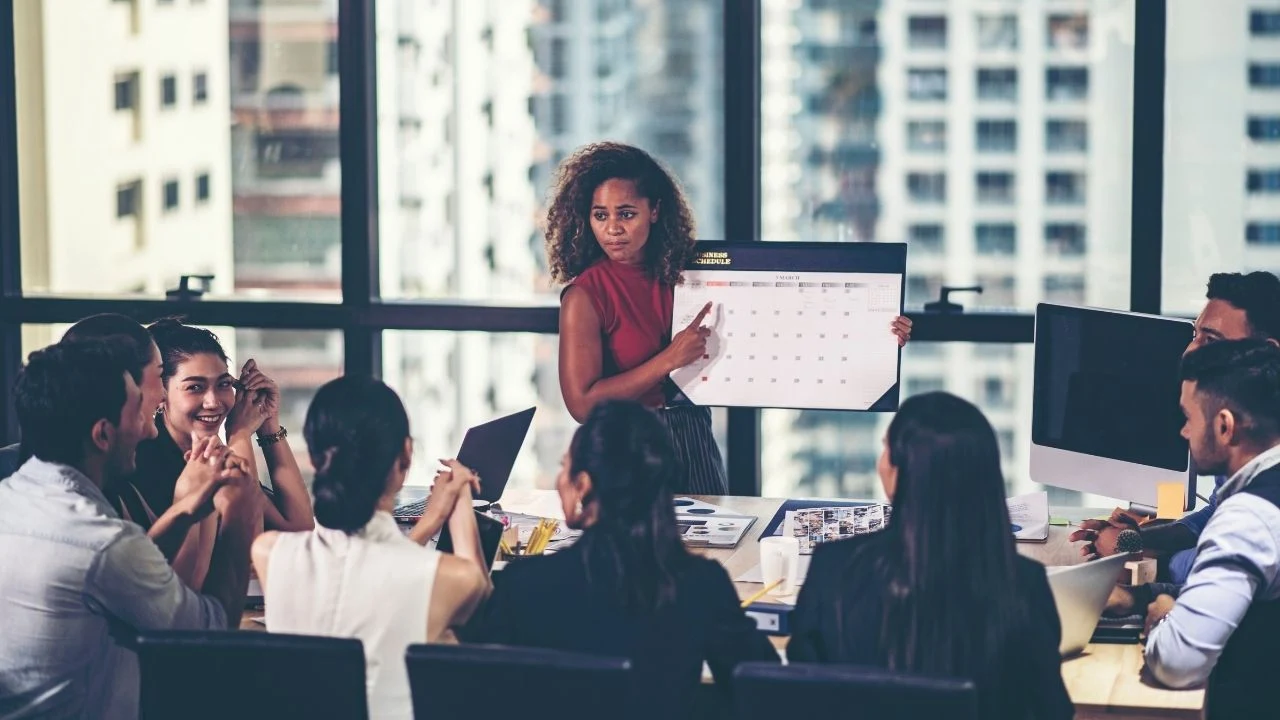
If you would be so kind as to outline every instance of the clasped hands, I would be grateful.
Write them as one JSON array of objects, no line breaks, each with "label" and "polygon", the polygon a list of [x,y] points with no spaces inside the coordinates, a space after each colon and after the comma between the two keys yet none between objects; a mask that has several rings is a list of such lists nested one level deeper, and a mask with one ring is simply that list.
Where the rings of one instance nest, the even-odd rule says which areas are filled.
[{"label": "clasped hands", "polygon": [[198,521],[206,517],[216,509],[222,515],[230,505],[262,497],[249,465],[251,461],[236,454],[216,436],[200,437],[193,433],[192,449],[184,454],[186,465],[175,486],[174,504],[181,507]]}]

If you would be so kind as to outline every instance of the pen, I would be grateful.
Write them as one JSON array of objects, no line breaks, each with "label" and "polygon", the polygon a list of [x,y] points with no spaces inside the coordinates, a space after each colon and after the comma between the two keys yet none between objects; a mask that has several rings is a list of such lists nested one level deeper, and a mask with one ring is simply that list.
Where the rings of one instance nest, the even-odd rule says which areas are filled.
[{"label": "pen", "polygon": [[780,578],[764,587],[764,588],[742,601],[741,608],[745,609],[783,583],[784,579]]}]

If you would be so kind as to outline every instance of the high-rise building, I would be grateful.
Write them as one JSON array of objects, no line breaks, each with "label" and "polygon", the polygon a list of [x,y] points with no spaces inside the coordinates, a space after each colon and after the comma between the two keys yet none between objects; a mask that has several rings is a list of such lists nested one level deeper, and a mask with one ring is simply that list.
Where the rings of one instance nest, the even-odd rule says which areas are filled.
[{"label": "high-rise building", "polygon": [[[90,294],[159,293],[176,286],[180,274],[215,275],[214,288],[225,292],[232,287],[231,208],[231,162],[228,125],[225,1],[213,0],[180,10],[133,2],[94,3],[71,11],[47,2],[14,2],[23,277],[26,292]],[[56,340],[62,329],[36,326],[26,329],[23,343],[32,348]]]},{"label": "high-rise building", "polygon": [[1179,4],[1168,18],[1168,66],[1164,203],[1164,307],[1179,312],[1196,312],[1203,301],[1205,278],[1210,271],[1265,270],[1275,272],[1280,266],[1280,2],[1273,1],[1230,4],[1235,12],[1224,12],[1222,7],[1195,3]]},{"label": "high-rise building", "polygon": [[[221,52],[229,61],[230,121],[220,132],[230,139],[229,157],[232,162],[234,290],[238,296],[275,296],[332,301],[340,298],[341,250],[341,171],[339,153],[339,103],[337,3],[332,0],[231,0],[225,21],[229,34]],[[283,417],[300,439],[301,422],[315,388],[339,373],[343,352],[341,335],[333,332],[235,329],[235,365],[254,357],[280,386]],[[300,456],[299,464],[308,475],[311,465]],[[301,439],[291,445],[301,452]]]},{"label": "high-rise building", "polygon": [[[1127,307],[1133,10],[1131,2],[995,3],[830,2],[766,0],[763,9],[763,214],[766,239],[908,242],[908,308],[937,297],[942,286],[982,285],[983,295],[962,302],[986,309],[1032,308],[1038,301]],[[803,493],[863,496],[880,492],[873,471],[887,417],[842,413],[771,411],[764,413],[766,495]],[[976,401],[997,428],[1013,490],[1026,489],[1032,378],[1029,346],[910,345],[904,353],[902,396],[942,388]]]}]

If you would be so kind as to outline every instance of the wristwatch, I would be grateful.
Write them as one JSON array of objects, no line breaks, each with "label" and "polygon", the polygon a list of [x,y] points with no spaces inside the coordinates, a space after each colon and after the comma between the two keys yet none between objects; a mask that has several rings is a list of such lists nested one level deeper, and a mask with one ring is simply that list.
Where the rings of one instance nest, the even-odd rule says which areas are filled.
[{"label": "wristwatch", "polygon": [[259,446],[264,448],[270,445],[274,444],[287,437],[287,429],[282,425],[276,432],[264,435],[260,433],[257,436],[257,442]]},{"label": "wristwatch", "polygon": [[1143,540],[1140,532],[1135,529],[1124,529],[1117,534],[1116,541],[1116,549],[1117,553],[1135,553],[1143,551]]}]

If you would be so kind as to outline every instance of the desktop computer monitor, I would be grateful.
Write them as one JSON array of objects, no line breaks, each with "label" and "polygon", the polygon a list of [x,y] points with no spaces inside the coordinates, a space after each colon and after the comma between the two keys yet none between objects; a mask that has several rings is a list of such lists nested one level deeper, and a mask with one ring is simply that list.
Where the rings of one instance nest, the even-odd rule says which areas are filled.
[{"label": "desktop computer monitor", "polygon": [[1172,481],[1185,485],[1184,506],[1189,509],[1196,482],[1187,444],[1180,434],[1184,421],[1179,405],[1181,356],[1194,334],[1190,321],[1125,312],[1042,304],[1036,309],[1032,440],[1030,474],[1034,482],[1125,500],[1148,509],[1156,507],[1158,486]]}]

